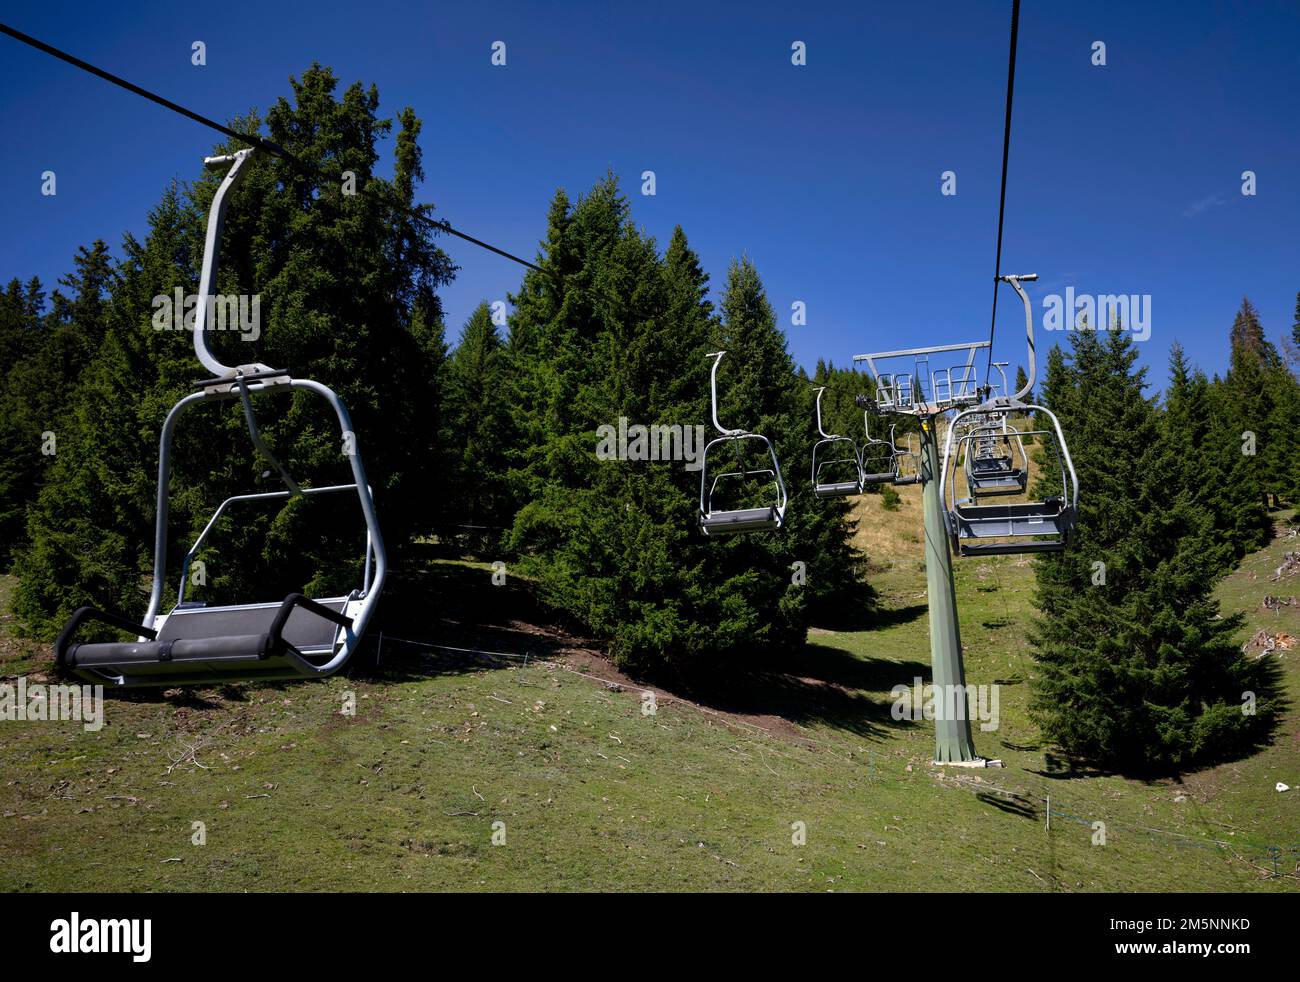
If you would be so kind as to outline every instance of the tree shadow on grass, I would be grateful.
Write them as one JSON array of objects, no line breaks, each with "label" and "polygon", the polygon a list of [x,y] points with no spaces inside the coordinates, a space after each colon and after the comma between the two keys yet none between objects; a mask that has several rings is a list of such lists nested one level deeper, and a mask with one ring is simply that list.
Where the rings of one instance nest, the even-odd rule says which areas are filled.
[{"label": "tree shadow on grass", "polygon": [[742,715],[779,717],[795,724],[824,724],[862,736],[882,737],[890,728],[916,725],[910,720],[894,720],[890,690],[901,683],[910,687],[915,677],[928,675],[928,667],[916,662],[858,658],[849,651],[823,644],[810,643],[798,654],[787,657],[778,664],[750,667],[726,666],[714,674],[682,682],[682,694],[713,709]]},{"label": "tree shadow on grass", "polygon": [[[605,645],[588,637],[581,627],[541,603],[528,582],[507,571],[503,584],[494,585],[492,569],[439,557],[437,549],[416,547],[398,560],[366,637],[344,671],[350,678],[395,684],[432,677],[494,671],[535,659],[554,659],[579,653],[605,658]],[[861,658],[825,643],[813,643],[771,665],[725,663],[708,676],[655,682],[660,687],[717,711],[745,716],[778,718],[796,726],[823,724],[864,737],[881,736],[891,727],[916,725],[911,720],[893,720],[888,692],[897,684],[911,685],[915,676],[927,677],[929,668],[919,662]],[[202,710],[249,698],[249,687],[239,684],[177,689],[131,690],[114,694],[130,701],[169,703]],[[875,627],[906,623],[921,617],[927,609],[921,604],[897,609],[876,609],[870,618]],[[289,691],[300,682],[260,682],[258,688]]]},{"label": "tree shadow on grass", "polygon": [[876,629],[887,628],[913,622],[922,617],[928,615],[928,604],[920,603],[894,608],[881,608],[877,610],[870,626]]},{"label": "tree shadow on grass", "polygon": [[883,737],[890,726],[912,725],[908,722],[897,723],[890,717],[890,701],[873,699],[870,695],[818,680],[774,672],[756,671],[735,674],[729,677],[695,681],[680,687],[679,694],[711,709],[744,717],[776,717],[797,725],[823,724],[864,737]]},{"label": "tree shadow on grass", "polygon": [[896,608],[873,606],[859,606],[835,615],[822,615],[815,618],[812,626],[840,632],[854,632],[883,629],[910,623],[927,614],[928,606],[923,603]]},{"label": "tree shadow on grass", "polygon": [[862,659],[843,649],[821,643],[809,642],[798,656],[791,656],[786,673],[853,689],[887,693],[899,684],[911,687],[917,676],[927,682],[930,672],[930,666],[917,661],[897,661],[889,659]]},{"label": "tree shadow on grass", "polygon": [[556,613],[541,606],[525,582],[507,572],[501,584],[493,583],[493,570],[457,562],[433,562],[426,558],[414,561],[393,578],[358,657],[349,666],[348,675],[386,681],[398,681],[438,675],[491,671],[533,659],[551,659],[588,642]]},{"label": "tree shadow on grass", "polygon": [[[388,682],[425,678],[435,675],[492,671],[533,659],[552,659],[579,652],[605,658],[605,645],[586,636],[581,628],[540,603],[526,582],[508,574],[503,585],[493,585],[491,570],[455,562],[429,562],[427,557],[393,578],[365,649],[348,674]],[[914,724],[891,719],[888,692],[896,683],[911,685],[913,677],[929,673],[921,663],[863,659],[826,644],[809,644],[799,653],[767,665],[740,665],[731,661],[709,674],[688,679],[655,680],[655,686],[720,712],[757,717],[778,717],[792,724],[825,724],[862,736],[881,736],[887,727]],[[917,618],[925,606],[877,612],[898,623]]]}]

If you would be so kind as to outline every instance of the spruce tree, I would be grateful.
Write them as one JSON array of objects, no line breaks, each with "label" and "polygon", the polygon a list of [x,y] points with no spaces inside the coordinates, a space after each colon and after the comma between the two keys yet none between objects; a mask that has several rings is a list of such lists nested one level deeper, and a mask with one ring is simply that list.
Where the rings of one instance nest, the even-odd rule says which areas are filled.
[{"label": "spruce tree", "polygon": [[[504,479],[507,424],[504,382],[503,343],[486,300],[472,313],[448,362],[446,381],[447,444],[452,456],[446,511],[448,521],[469,526],[489,528],[500,525],[508,517],[505,513]],[[474,534],[475,540],[491,540],[491,536]]]},{"label": "spruce tree", "polygon": [[1291,330],[1291,342],[1295,351],[1300,354],[1300,291],[1297,294],[1293,324]]},{"label": "spruce tree", "polygon": [[1224,381],[1224,396],[1231,408],[1232,418],[1246,452],[1245,479],[1251,484],[1264,507],[1277,506],[1281,495],[1290,492],[1296,451],[1298,447],[1295,426],[1295,380],[1286,369],[1277,349],[1267,338],[1256,309],[1248,298],[1244,298],[1230,330],[1230,369]]},{"label": "spruce tree", "polygon": [[1264,544],[1269,528],[1268,518],[1248,479],[1240,439],[1213,386],[1202,371],[1192,369],[1180,344],[1173,344],[1170,355],[1170,382],[1165,394],[1162,418],[1164,434],[1174,453],[1174,468],[1170,475],[1170,485],[1187,494],[1195,506],[1209,517],[1213,529],[1207,548],[1217,570],[1225,573],[1240,557]]},{"label": "spruce tree", "polygon": [[8,364],[4,389],[0,396],[0,566],[5,569],[26,540],[25,516],[60,453],[69,451],[67,428],[63,425],[72,395],[84,370],[100,346],[106,330],[108,295],[114,284],[115,271],[105,242],[97,241],[90,247],[80,247],[73,258],[73,272],[58,281],[69,292],[55,291],[48,315],[39,280],[31,280],[23,291],[10,284],[7,305],[17,329],[9,331],[5,343],[15,360]]},{"label": "spruce tree", "polygon": [[[258,331],[213,333],[213,349],[225,364],[265,363],[331,385],[349,406],[392,558],[431,515],[427,493],[443,469],[437,441],[442,324],[435,290],[453,271],[425,228],[402,216],[420,176],[417,119],[402,112],[392,180],[378,178],[379,145],[393,126],[376,115],[379,94],[356,83],[336,97],[337,80],[329,70],[315,65],[292,83],[294,101],[282,99],[266,114],[266,132],[274,142],[320,167],[326,178],[311,176],[277,158],[257,155],[228,208],[216,293],[261,297]],[[143,608],[144,576],[151,569],[153,492],[158,432],[169,408],[201,376],[188,331],[156,329],[154,298],[196,292],[207,211],[222,175],[206,173],[189,188],[165,191],[142,244],[126,236],[123,261],[108,299],[103,341],[70,397],[66,437],[27,523],[31,542],[21,558],[16,610],[32,630],[49,635],[76,604],[90,602],[135,616]],[[359,582],[361,528],[354,501],[337,495],[290,499],[278,507],[239,506],[220,521],[206,555],[208,578],[190,592],[195,599],[224,602],[350,589]],[[169,588],[174,588],[178,559],[222,497],[281,485],[251,448],[237,403],[193,409],[180,426],[174,460]],[[311,393],[256,399],[263,436],[297,480],[311,484],[344,483],[351,474],[332,412]],[[357,194],[343,193],[342,171],[353,172]],[[236,129],[257,130],[261,121],[253,116],[233,122]],[[218,154],[239,148],[233,140],[214,148]]]},{"label": "spruce tree", "polygon": [[[1017,392],[1023,391],[1029,381],[1025,370],[1023,366],[1017,366],[1015,376],[1013,392],[1008,394],[1014,395]],[[1023,399],[1027,402],[1032,403],[1034,398],[1034,393],[1030,390]]]},{"label": "spruce tree", "polygon": [[[1042,399],[1060,418],[1080,480],[1079,521],[1071,549],[1036,562],[1038,618],[1032,639],[1037,667],[1030,707],[1045,736],[1067,752],[1123,769],[1141,770],[1174,767],[1229,757],[1257,739],[1270,725],[1275,709],[1265,668],[1245,658],[1232,640],[1241,618],[1221,617],[1210,590],[1221,568],[1211,518],[1170,475],[1178,475],[1177,449],[1163,432],[1127,331],[1074,333],[1070,362],[1056,351],[1049,358]],[[1242,715],[1242,698],[1245,691],[1260,693],[1257,716]]]},{"label": "spruce tree", "polygon": [[[708,299],[708,280],[680,228],[675,230],[664,255],[630,223],[627,202],[611,176],[573,203],[561,191],[552,203],[540,272],[527,274],[515,302],[507,351],[511,398],[511,484],[520,505],[508,543],[546,600],[608,639],[613,656],[625,669],[648,674],[675,672],[697,679],[739,657],[775,656],[803,645],[811,594],[791,569],[797,557],[827,584],[838,584],[833,550],[823,550],[822,538],[837,539],[847,554],[847,528],[833,511],[811,512],[806,479],[812,407],[810,388],[798,379],[752,263],[737,264],[730,273],[719,322]],[[729,350],[719,377],[720,416],[727,426],[743,426],[768,435],[777,446],[791,493],[789,527],[773,534],[707,540],[698,530],[699,461],[646,459],[652,437],[632,427],[685,427],[694,445],[696,426],[710,439],[707,351],[719,347]],[[611,433],[629,432],[626,459],[607,459]]]},{"label": "spruce tree", "polygon": [[[770,633],[770,651],[778,656],[802,645],[810,619],[836,625],[870,612],[874,600],[864,578],[865,560],[850,544],[854,526],[844,499],[816,499],[811,486],[811,449],[816,440],[814,384],[797,374],[756,268],[746,256],[730,267],[716,334],[717,346],[729,351],[720,376],[720,416],[725,426],[742,426],[769,437],[775,445],[789,494],[786,527],[772,536],[739,536],[723,546],[736,582],[756,591],[754,606],[778,613],[769,626],[754,625],[748,629]],[[829,401],[829,431],[858,438],[861,417],[853,402],[855,382],[825,365]],[[786,569],[803,562],[807,581],[795,590],[789,589],[791,576],[781,577],[774,571]],[[746,570],[767,568],[774,570],[769,580],[749,584]]]}]

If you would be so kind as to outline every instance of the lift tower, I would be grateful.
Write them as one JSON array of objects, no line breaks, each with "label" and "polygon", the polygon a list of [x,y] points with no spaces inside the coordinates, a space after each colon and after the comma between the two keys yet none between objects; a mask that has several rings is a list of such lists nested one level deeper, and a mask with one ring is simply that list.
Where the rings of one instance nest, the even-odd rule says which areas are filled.
[{"label": "lift tower", "polygon": [[[920,479],[923,486],[926,567],[933,684],[939,697],[935,699],[936,763],[983,765],[972,740],[952,565],[952,556],[1030,554],[1064,550],[1074,526],[1078,494],[1077,479],[1059,423],[1049,409],[1025,402],[1035,384],[1036,368],[1032,306],[1020,283],[1038,279],[1035,274],[999,276],[999,280],[1012,286],[1024,304],[1027,346],[1027,382],[1018,392],[1011,393],[999,362],[1000,385],[988,376],[979,384],[975,357],[991,343],[984,341],[855,355],[854,362],[865,362],[876,384],[874,398],[858,397],[869,413],[915,416],[920,424]],[[1022,446],[1021,437],[1040,437],[1049,456],[1044,461],[1059,466],[1062,490],[1039,501],[988,504],[984,499],[1009,492],[1026,492],[1027,461],[991,457],[976,458],[994,418],[1002,420],[997,437]],[[1013,413],[1045,422],[1040,429],[1010,430],[1005,420]],[[957,459],[966,456],[968,465],[965,475],[967,497],[957,498]],[[939,424],[954,410],[948,426],[941,457]],[[948,364],[932,368],[931,358],[937,356]]]},{"label": "lift tower", "polygon": [[[923,491],[926,572],[933,684],[941,694],[965,693],[965,680],[951,556],[948,543],[947,520],[940,493],[941,473],[938,426],[948,411],[979,405],[980,393],[975,362],[977,354],[991,345],[986,341],[904,349],[858,355],[852,360],[866,363],[877,385],[874,398],[860,397],[868,411],[880,414],[908,415],[916,417],[920,425],[920,481]],[[978,762],[964,701],[955,713],[952,697],[935,700],[936,763]],[[932,355],[959,361],[958,365],[930,368]]]}]

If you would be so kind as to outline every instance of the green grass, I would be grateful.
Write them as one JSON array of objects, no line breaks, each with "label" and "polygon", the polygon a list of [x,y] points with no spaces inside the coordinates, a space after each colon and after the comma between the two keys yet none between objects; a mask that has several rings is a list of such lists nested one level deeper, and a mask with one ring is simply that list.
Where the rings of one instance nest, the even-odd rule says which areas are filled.
[{"label": "green grass", "polygon": [[[616,689],[547,663],[495,665],[387,646],[383,673],[304,684],[108,697],[106,726],[92,734],[74,723],[0,722],[0,890],[982,890],[1019,891],[1296,890],[1300,880],[1266,875],[1268,845],[1300,846],[1300,769],[1294,708],[1269,747],[1249,759],[1159,782],[1075,771],[1044,746],[1024,712],[1033,664],[1024,638],[1032,607],[1032,568],[1010,558],[957,564],[968,682],[1001,684],[1001,727],[975,736],[979,752],[1005,761],[1005,769],[942,771],[931,764],[932,726],[891,719],[889,689],[929,672],[923,572],[912,562],[879,571],[873,580],[893,613],[872,632],[814,632],[799,673],[744,680],[724,703],[704,708],[661,692],[656,715],[644,716],[638,687]],[[1300,608],[1269,614],[1258,607],[1264,594],[1300,594],[1300,576],[1279,584],[1268,579],[1293,540],[1277,540],[1219,586],[1225,610],[1243,609],[1251,625],[1300,636]],[[48,658],[38,646],[4,636],[2,674],[38,676]],[[1300,694],[1300,648],[1280,659],[1292,705]],[[1107,823],[1107,845],[1091,845],[1093,820]],[[207,845],[190,844],[195,821],[206,823]],[[1295,874],[1298,852],[1279,857],[1280,871]],[[339,713],[348,691],[356,693],[356,716]],[[806,846],[791,843],[796,821],[807,826]],[[505,845],[492,845],[493,822],[505,823]],[[7,605],[13,580],[0,580],[0,603]],[[1298,788],[1280,795],[1277,780]],[[483,580],[481,567],[459,566]]]}]

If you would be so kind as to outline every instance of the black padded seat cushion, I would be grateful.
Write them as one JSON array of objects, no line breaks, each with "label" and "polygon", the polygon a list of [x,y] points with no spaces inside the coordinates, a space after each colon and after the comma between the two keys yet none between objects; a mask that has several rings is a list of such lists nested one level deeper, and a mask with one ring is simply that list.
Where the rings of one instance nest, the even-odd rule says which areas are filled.
[{"label": "black padded seat cushion", "polygon": [[1066,547],[1065,541],[1024,541],[1015,543],[1005,542],[992,542],[984,543],[961,541],[960,550],[962,556],[995,555],[1005,555],[1062,552]]}]

